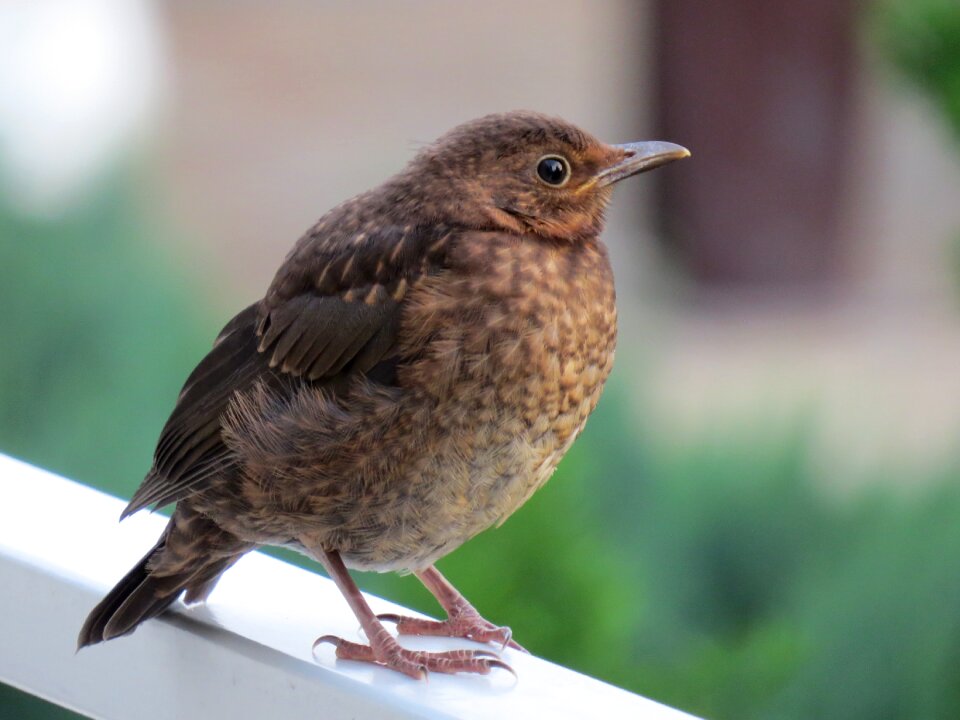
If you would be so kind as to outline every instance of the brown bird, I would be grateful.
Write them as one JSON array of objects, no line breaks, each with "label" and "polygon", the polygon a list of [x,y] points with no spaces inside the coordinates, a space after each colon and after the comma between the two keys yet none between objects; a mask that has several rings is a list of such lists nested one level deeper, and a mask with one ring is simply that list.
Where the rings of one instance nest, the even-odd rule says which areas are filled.
[{"label": "brown bird", "polygon": [[[491,624],[438,572],[433,563],[484,529],[502,522],[546,482],[593,410],[612,365],[616,332],[613,276],[600,234],[614,182],[689,155],[689,151],[667,142],[607,145],[565,121],[525,111],[487,116],[459,126],[419,153],[400,174],[328,212],[299,240],[280,268],[264,297],[231,319],[188,379],[161,434],[151,469],[121,517],[150,506],[177,505],[160,540],[93,610],[79,633],[79,647],[122,636],[169,607],[184,591],[187,604],[205,599],[221,575],[245,553],[261,545],[291,546],[320,562],[345,596],[371,644],[363,645],[326,635],[340,658],[374,662],[418,678],[428,671],[485,673],[506,665],[488,650],[427,652],[404,649],[380,622],[396,621],[399,634],[442,635],[515,646],[509,629]],[[413,571],[448,613],[444,622],[373,614],[347,570]]]}]

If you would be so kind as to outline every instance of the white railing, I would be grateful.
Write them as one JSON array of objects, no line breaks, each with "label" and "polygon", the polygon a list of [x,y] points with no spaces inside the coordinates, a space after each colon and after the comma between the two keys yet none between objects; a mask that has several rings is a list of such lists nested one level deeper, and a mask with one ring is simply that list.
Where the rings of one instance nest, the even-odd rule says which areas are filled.
[{"label": "white railing", "polygon": [[[520,678],[499,670],[486,677],[433,675],[422,683],[373,666],[336,660],[327,645],[313,659],[311,642],[319,633],[358,637],[358,624],[331,581],[255,552],[246,557],[227,573],[206,605],[187,609],[181,605],[158,620],[147,622],[133,635],[75,653],[75,638],[85,614],[155,541],[166,519],[143,512],[118,525],[122,501],[0,454],[0,680],[91,717],[122,720],[249,718],[625,718],[679,720],[690,716],[551,663],[509,650],[504,655]],[[463,646],[463,642],[418,638],[413,645],[437,650]],[[408,612],[391,603],[372,596],[368,599],[376,612]]]}]

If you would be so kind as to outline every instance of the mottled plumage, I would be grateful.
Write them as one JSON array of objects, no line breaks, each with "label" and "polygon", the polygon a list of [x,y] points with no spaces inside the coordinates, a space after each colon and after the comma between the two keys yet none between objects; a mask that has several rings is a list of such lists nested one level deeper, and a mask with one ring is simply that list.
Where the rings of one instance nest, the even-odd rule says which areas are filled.
[{"label": "mottled plumage", "polygon": [[[599,235],[614,181],[687,154],[684,149],[661,143],[608,146],[563,121],[530,112],[485,117],[455,129],[420,153],[401,174],[325,214],[291,250],[263,299],[233,317],[189,378],[161,435],[152,468],[123,514],[176,502],[175,514],[158,544],[91,613],[80,635],[81,647],[127,633],[168,606],[185,590],[187,602],[204,598],[223,571],[245,552],[261,544],[293,546],[322,562],[353,603],[359,597],[344,567],[417,572],[451,616],[444,624],[400,619],[399,630],[509,641],[509,631],[486,623],[431,565],[474,535],[504,520],[547,480],[586,422],[612,366],[616,329],[613,276]],[[402,650],[364,606],[357,611],[373,648],[335,640],[341,657],[376,661],[415,676],[424,670],[486,672],[502,663],[479,651],[459,651],[457,658]]]}]

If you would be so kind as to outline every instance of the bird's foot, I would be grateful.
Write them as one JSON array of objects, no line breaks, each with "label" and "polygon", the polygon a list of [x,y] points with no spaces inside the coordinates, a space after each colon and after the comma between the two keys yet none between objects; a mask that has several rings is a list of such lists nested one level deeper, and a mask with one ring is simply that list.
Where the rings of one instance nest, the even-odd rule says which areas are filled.
[{"label": "bird's foot", "polygon": [[379,637],[375,643],[368,645],[351,642],[335,636],[318,637],[313,646],[314,652],[321,643],[329,643],[335,645],[337,658],[377,664],[403,673],[415,679],[426,679],[428,672],[436,672],[448,674],[463,672],[485,675],[495,668],[505,669],[515,676],[515,672],[493,652],[481,650],[458,650],[442,652],[432,652],[412,650],[404,648],[391,636]]},{"label": "bird's foot", "polygon": [[439,621],[392,614],[381,614],[376,617],[381,621],[392,622],[396,624],[397,631],[400,635],[437,636],[469,639],[478,642],[488,642],[500,645],[502,649],[508,647],[524,652],[528,652],[512,638],[512,632],[509,627],[497,626],[483,618],[471,605],[458,608],[444,621]]}]

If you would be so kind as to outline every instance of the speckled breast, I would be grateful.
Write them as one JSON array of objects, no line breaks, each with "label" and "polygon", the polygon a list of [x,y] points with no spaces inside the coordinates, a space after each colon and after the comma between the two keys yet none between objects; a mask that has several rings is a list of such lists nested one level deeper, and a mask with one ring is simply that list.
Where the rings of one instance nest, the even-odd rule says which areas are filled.
[{"label": "speckled breast", "polygon": [[402,373],[401,384],[422,393],[432,406],[422,454],[411,469],[411,481],[435,488],[417,511],[432,517],[422,540],[423,554],[414,565],[428,564],[487,527],[503,521],[545,483],[593,411],[612,366],[616,335],[616,313],[613,280],[605,249],[597,240],[582,245],[492,234],[462,245],[452,258],[450,276],[426,282],[418,289],[406,318],[409,342],[419,343],[422,361]]}]

